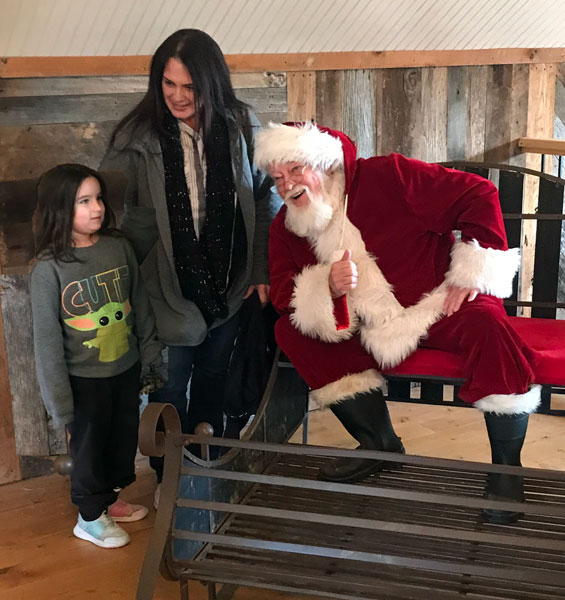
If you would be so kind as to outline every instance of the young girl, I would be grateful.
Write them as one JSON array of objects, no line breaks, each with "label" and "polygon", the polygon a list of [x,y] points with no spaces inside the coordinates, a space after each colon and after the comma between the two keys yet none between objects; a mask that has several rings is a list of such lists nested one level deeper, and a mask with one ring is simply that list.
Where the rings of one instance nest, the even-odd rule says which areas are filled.
[{"label": "young girl", "polygon": [[105,548],[121,547],[129,542],[129,535],[114,521],[135,521],[145,517],[148,508],[118,500],[118,491],[135,480],[135,460],[138,433],[140,380],[146,388],[154,389],[162,383],[162,346],[156,337],[155,322],[139,273],[135,257],[127,240],[113,228],[114,217],[106,201],[104,182],[96,171],[78,164],[63,164],[52,169],[39,178],[37,207],[34,216],[34,233],[37,259],[31,277],[31,285],[35,352],[38,378],[44,403],[55,424],[68,426],[71,434],[70,447],[73,464],[71,479],[71,499],[79,508],[78,521],[73,531],[75,536]]}]

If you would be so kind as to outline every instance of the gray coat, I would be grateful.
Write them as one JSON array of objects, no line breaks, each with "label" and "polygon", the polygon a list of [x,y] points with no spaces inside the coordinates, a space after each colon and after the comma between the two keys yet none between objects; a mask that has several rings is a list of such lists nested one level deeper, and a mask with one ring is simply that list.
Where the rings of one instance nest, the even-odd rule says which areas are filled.
[{"label": "gray coat", "polygon": [[[197,306],[182,296],[175,268],[165,189],[163,162],[159,141],[155,134],[147,130],[140,130],[132,137],[127,130],[121,134],[101,162],[100,171],[122,171],[128,179],[121,229],[132,243],[155,314],[159,336],[163,343],[173,346],[196,346],[205,339],[208,328]],[[237,311],[250,284],[268,283],[268,234],[270,223],[280,207],[280,196],[271,192],[272,180],[253,166],[254,137],[261,125],[254,114],[249,111],[241,117],[240,127],[229,127],[230,148],[234,182],[243,217],[247,241],[247,261],[245,267],[231,286],[228,295],[229,318]],[[223,324],[224,320],[213,323],[213,327]]]}]

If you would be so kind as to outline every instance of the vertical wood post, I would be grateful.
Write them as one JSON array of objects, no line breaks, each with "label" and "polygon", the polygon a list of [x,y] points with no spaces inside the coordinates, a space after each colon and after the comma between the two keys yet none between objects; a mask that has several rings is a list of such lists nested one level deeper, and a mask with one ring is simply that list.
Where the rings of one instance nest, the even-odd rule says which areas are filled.
[{"label": "vertical wood post", "polygon": [[[555,64],[536,64],[529,66],[528,97],[526,129],[526,136],[534,138],[553,138],[555,103],[555,92],[557,68]],[[522,300],[532,300],[532,283],[534,264],[534,257],[536,238],[536,220],[525,220],[522,231],[522,268],[520,277],[521,295]],[[523,212],[535,212],[538,202],[539,178],[525,175],[524,181]],[[526,153],[525,166],[530,169],[541,170],[541,154]],[[525,316],[530,316],[531,308],[523,308],[521,313]],[[551,171],[551,161],[546,161],[545,170]]]},{"label": "vertical wood post", "polygon": [[[12,408],[12,398],[9,375],[2,311],[0,309],[0,484],[21,480],[21,474],[19,462],[16,449]],[[2,297],[2,287],[0,284],[0,308]]]}]

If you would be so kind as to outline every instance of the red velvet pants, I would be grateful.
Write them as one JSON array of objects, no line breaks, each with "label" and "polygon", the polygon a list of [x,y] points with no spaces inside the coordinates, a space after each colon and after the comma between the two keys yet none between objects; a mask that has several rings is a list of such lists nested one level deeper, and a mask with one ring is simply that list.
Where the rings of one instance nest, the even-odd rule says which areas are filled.
[{"label": "red velvet pants", "polygon": [[[467,378],[458,394],[466,402],[472,403],[491,394],[521,394],[526,392],[534,377],[532,367],[537,359],[537,353],[526,345],[509,323],[501,301],[491,296],[480,295],[473,301],[464,303],[459,311],[450,317],[445,317],[433,326],[421,345],[425,347],[454,352],[462,359]],[[278,321],[275,329],[277,342],[306,382],[313,389],[319,389],[348,375],[362,372],[368,369],[379,369],[379,365],[363,348],[357,335],[346,341],[337,343],[328,343],[304,336],[290,322],[288,316],[284,314]]]}]

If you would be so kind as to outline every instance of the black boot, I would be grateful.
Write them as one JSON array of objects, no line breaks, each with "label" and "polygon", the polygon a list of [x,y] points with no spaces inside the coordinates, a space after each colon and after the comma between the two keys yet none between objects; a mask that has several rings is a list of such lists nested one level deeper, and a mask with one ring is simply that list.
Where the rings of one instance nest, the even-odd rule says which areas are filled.
[{"label": "black boot", "polygon": [[[491,448],[493,464],[521,466],[520,455],[527,429],[529,414],[525,413],[520,414],[500,415],[493,413],[484,413]],[[524,503],[523,478],[519,476],[513,475],[490,473],[487,480],[486,495],[487,499]],[[517,511],[505,511],[494,509],[486,509],[482,512],[489,522],[497,524],[509,524],[517,521],[522,514]]]},{"label": "black boot", "polygon": [[[383,395],[380,390],[357,394],[352,398],[333,405],[330,408],[346,429],[360,444],[360,449],[387,451],[404,454],[405,450],[399,437],[395,434]],[[319,479],[335,482],[351,482],[360,481],[372,473],[379,471],[391,463],[381,460],[349,458],[338,458],[320,468]]]}]

